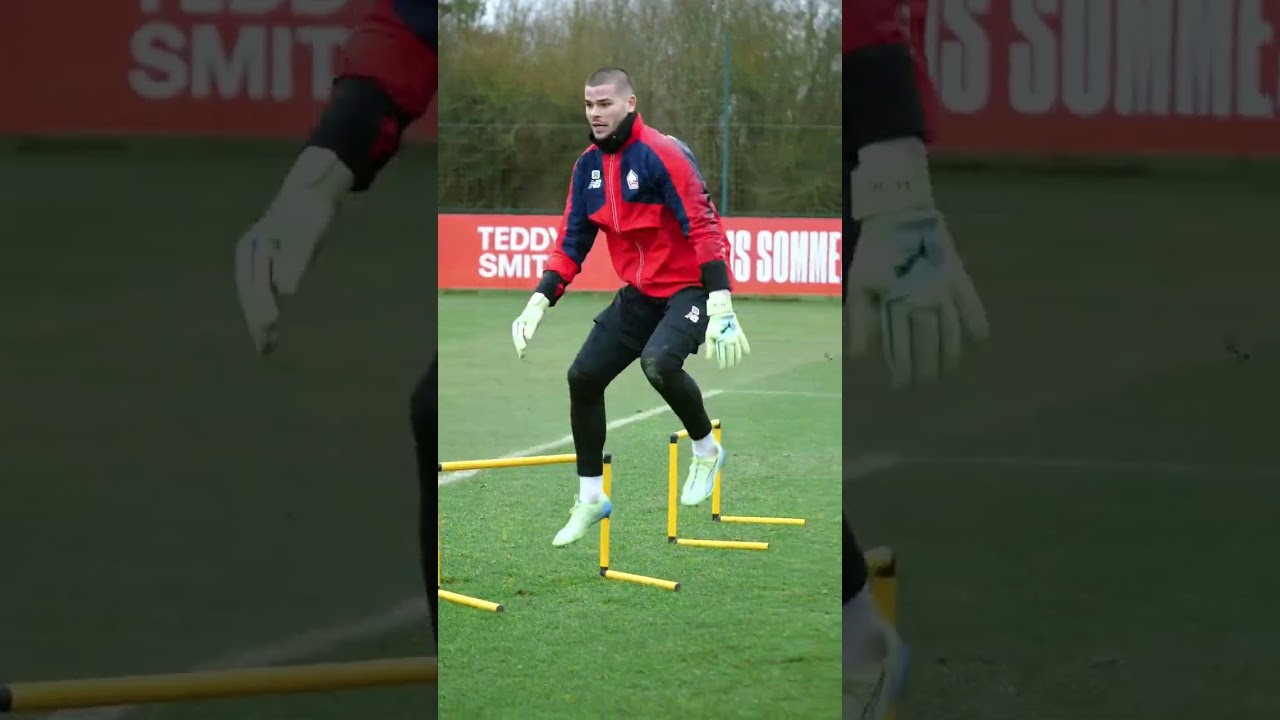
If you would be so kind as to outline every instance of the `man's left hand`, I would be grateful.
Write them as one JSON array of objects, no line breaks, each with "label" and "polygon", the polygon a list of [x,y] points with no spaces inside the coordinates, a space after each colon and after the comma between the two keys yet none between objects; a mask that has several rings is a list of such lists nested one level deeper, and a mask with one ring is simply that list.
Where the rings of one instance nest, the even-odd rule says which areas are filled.
[{"label": "man's left hand", "polygon": [[750,351],[750,346],[733,310],[729,291],[711,291],[707,302],[708,324],[706,335],[706,359],[714,357],[721,369],[733,367],[740,363]]},{"label": "man's left hand", "polygon": [[277,244],[255,227],[237,243],[235,257],[235,274],[239,303],[257,352],[261,355],[269,355],[276,347],[278,342],[277,327],[279,316],[273,273],[273,268],[277,254]]},{"label": "man's left hand", "polygon": [[943,216],[935,210],[916,214],[901,214],[864,220],[849,276],[850,294],[844,310],[849,353],[856,357],[864,354],[879,341],[895,387],[936,381],[959,362],[966,342],[985,339],[990,334],[985,309],[954,246]]}]

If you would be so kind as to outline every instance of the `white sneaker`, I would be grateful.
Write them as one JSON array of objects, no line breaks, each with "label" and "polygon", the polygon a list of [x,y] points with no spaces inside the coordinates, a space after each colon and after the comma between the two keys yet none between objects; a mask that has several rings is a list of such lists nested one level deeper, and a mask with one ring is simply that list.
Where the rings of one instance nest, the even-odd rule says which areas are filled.
[{"label": "white sneaker", "polygon": [[843,673],[843,706],[842,719],[847,720],[885,720],[893,709],[895,703],[901,696],[906,684],[909,667],[909,647],[904,644],[895,628],[885,622],[883,626],[882,640],[885,647],[885,658],[878,667],[862,670],[846,668]]},{"label": "white sneaker", "polygon": [[596,502],[589,503],[576,500],[571,512],[571,516],[568,522],[557,534],[553,540],[553,546],[562,547],[573,543],[584,537],[593,525],[610,516],[612,508],[610,499],[602,493]]},{"label": "white sneaker", "polygon": [[716,476],[724,465],[726,454],[722,446],[717,444],[717,453],[714,457],[706,458],[699,457],[695,454],[689,468],[689,473],[682,492],[681,504],[687,506],[695,506],[703,502],[713,494]]}]

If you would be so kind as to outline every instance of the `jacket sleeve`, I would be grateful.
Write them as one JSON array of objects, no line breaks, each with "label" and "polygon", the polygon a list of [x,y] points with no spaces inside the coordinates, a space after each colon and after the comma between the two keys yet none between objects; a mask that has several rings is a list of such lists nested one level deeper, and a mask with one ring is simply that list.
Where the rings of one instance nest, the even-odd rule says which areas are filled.
[{"label": "jacket sleeve", "polygon": [[590,219],[582,199],[585,172],[584,155],[574,165],[564,211],[556,242],[553,247],[537,290],[549,299],[553,306],[580,272],[583,264],[595,241],[599,230]]},{"label": "jacket sleeve", "polygon": [[843,20],[843,81],[845,145],[855,152],[864,146],[888,140],[913,137],[931,141],[930,113],[935,111],[932,83],[929,77],[922,44],[927,3],[915,0],[905,4],[910,10],[909,18],[902,15],[902,0],[867,0],[859,3],[847,3]]},{"label": "jacket sleeve", "polygon": [[685,235],[693,246],[701,271],[703,287],[708,291],[731,290],[731,280],[727,263],[728,251],[728,240],[715,207],[692,152],[686,144],[676,138],[668,136],[672,142],[656,148],[656,154],[662,166],[657,176],[661,179],[664,201],[680,222]]}]

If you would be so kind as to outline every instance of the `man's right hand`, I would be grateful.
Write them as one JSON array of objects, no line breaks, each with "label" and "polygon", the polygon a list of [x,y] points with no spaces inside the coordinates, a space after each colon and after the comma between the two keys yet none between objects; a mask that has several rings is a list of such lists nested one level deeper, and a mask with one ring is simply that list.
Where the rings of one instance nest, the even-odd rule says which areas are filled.
[{"label": "man's right hand", "polygon": [[857,358],[879,342],[894,383],[898,387],[937,380],[959,362],[965,343],[985,339],[989,333],[985,309],[960,258],[940,212],[865,219],[849,273],[850,296],[845,307],[849,353]]},{"label": "man's right hand", "polygon": [[541,293],[535,292],[530,299],[522,312],[512,324],[512,336],[518,357],[523,359],[527,351],[527,342],[532,339],[538,326],[542,320],[546,310],[550,305],[550,300]]},{"label": "man's right hand", "polygon": [[850,179],[853,216],[863,223],[846,280],[850,289],[844,312],[849,355],[861,356],[879,341],[895,387],[936,380],[959,362],[965,342],[981,340],[990,335],[986,312],[952,240],[944,218],[934,204],[926,151],[918,138],[872,144],[859,151],[859,165]]}]

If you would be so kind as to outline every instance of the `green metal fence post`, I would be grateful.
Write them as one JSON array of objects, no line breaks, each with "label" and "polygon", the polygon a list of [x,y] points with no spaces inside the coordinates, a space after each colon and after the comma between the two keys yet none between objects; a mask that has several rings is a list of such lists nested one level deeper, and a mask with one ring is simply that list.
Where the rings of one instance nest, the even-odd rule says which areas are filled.
[{"label": "green metal fence post", "polygon": [[729,179],[729,157],[730,149],[729,122],[731,109],[730,84],[730,36],[727,31],[724,35],[723,83],[722,136],[721,202],[720,207],[720,213],[725,215],[729,213],[728,199]]}]

